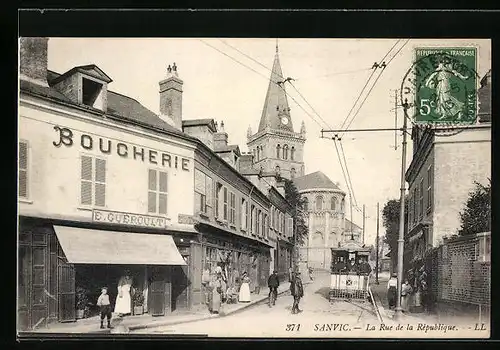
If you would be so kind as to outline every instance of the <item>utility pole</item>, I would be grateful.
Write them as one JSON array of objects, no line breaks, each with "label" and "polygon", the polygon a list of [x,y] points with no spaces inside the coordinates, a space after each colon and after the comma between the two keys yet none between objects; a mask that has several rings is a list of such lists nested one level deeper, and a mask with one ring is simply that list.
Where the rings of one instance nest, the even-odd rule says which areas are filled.
[{"label": "utility pole", "polygon": [[377,202],[377,219],[376,238],[376,279],[375,283],[378,285],[379,284],[379,280],[378,276],[379,272],[379,202]]},{"label": "utility pole", "polygon": [[400,184],[400,219],[399,226],[398,249],[397,293],[397,300],[395,312],[395,319],[400,320],[402,316],[401,299],[401,291],[403,275],[404,238],[405,218],[405,199],[406,183],[405,179],[406,161],[406,155],[407,135],[406,133],[408,116],[407,111],[409,107],[407,99],[404,100],[403,107],[404,111],[403,122],[403,130],[402,153],[401,181]]},{"label": "utility pole", "polygon": [[[397,127],[397,111],[398,107],[397,100],[398,102],[397,95],[398,90],[396,88],[394,97],[395,99],[395,104],[394,108],[395,116],[395,130]],[[397,150],[397,132],[396,130],[394,135],[395,137],[395,148],[393,149]]]},{"label": "utility pole", "polygon": [[365,204],[363,204],[363,222],[362,237],[361,244],[364,245],[365,229]]},{"label": "utility pole", "polygon": [[351,236],[351,240],[354,240],[353,229],[353,217],[352,212],[353,214],[352,198],[350,193],[349,193],[350,211],[350,226]]}]

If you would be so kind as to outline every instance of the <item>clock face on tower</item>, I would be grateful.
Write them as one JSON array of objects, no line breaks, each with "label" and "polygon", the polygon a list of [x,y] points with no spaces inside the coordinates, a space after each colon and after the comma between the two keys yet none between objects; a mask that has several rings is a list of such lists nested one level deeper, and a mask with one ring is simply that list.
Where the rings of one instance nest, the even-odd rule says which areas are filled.
[{"label": "clock face on tower", "polygon": [[283,125],[287,125],[289,121],[287,117],[283,117],[282,116],[281,121]]}]

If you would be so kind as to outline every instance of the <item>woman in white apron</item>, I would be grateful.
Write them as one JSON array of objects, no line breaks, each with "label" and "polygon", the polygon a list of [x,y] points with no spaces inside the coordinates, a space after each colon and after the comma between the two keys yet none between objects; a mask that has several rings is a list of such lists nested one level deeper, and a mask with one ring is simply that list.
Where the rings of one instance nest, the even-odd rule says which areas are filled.
[{"label": "woman in white apron", "polygon": [[131,313],[131,299],[132,279],[127,272],[126,275],[120,278],[118,285],[118,294],[116,300],[115,306],[114,313],[119,315],[120,317]]},{"label": "woman in white apron", "polygon": [[246,272],[244,272],[242,276],[242,283],[240,288],[239,297],[239,302],[251,302],[250,287],[249,285],[250,281]]}]

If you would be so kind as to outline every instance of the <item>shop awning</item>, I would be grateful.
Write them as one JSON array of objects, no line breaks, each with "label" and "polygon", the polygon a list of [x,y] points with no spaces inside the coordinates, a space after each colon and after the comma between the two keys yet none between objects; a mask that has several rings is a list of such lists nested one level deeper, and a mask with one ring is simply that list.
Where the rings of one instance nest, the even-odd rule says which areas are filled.
[{"label": "shop awning", "polygon": [[53,226],[57,237],[69,263],[82,264],[122,264],[155,265],[186,265],[186,262],[180,254],[171,236],[168,235],[122,232],[87,229],[63,226]]}]

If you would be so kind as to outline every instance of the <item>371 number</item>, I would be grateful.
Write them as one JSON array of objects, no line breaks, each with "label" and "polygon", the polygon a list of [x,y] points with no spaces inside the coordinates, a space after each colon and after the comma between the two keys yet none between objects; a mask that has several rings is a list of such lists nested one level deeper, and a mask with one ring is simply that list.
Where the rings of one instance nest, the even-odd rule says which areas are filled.
[{"label": "371 number", "polygon": [[286,327],[285,331],[299,331],[300,329],[300,324],[287,324]]}]

